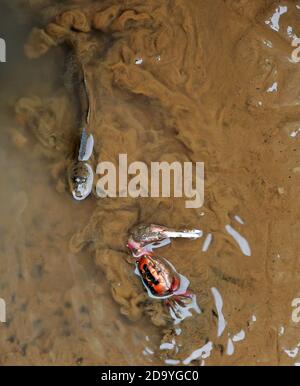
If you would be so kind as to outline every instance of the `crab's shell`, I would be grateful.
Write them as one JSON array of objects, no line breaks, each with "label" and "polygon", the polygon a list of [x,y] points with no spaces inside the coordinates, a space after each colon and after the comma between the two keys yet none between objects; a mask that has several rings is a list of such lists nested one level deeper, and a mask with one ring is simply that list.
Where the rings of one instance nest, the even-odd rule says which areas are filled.
[{"label": "crab's shell", "polygon": [[167,262],[162,259],[156,257],[152,254],[146,254],[139,258],[137,265],[138,270],[143,282],[147,289],[149,289],[152,294],[158,297],[164,297],[172,295],[180,286],[180,279],[178,275]]}]

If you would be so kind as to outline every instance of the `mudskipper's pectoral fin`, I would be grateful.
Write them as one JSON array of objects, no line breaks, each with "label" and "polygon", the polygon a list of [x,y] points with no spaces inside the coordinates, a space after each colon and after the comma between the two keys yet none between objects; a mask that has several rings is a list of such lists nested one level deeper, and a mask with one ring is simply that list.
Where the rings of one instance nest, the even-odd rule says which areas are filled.
[{"label": "mudskipper's pectoral fin", "polygon": [[88,136],[87,142],[85,156],[84,162],[85,161],[89,160],[92,155],[94,146],[94,138],[92,134]]},{"label": "mudskipper's pectoral fin", "polygon": [[88,136],[85,129],[83,129],[80,146],[78,160],[81,161],[88,161],[92,154],[94,146],[94,138],[92,134]]}]

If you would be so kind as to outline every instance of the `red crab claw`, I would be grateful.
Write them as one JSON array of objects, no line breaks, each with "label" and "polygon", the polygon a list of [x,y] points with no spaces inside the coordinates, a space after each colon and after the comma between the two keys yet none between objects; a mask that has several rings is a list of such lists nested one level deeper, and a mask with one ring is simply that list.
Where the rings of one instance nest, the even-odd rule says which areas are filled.
[{"label": "red crab claw", "polygon": [[149,226],[143,224],[134,228],[131,233],[128,241],[127,246],[135,257],[141,256],[145,250],[148,252],[155,248],[158,248],[165,245],[170,243],[170,238],[185,238],[194,239],[198,238],[202,236],[202,231],[198,230],[185,230],[177,231],[173,229],[158,225],[152,224]]}]

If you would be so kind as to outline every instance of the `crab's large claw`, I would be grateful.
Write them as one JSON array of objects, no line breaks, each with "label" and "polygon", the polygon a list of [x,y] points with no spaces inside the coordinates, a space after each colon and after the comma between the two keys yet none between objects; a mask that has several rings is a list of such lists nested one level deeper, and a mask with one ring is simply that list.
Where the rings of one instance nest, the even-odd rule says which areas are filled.
[{"label": "crab's large claw", "polygon": [[165,230],[163,233],[166,237],[171,238],[181,238],[196,239],[202,237],[203,233],[201,230],[184,230],[180,231],[170,230]]},{"label": "crab's large claw", "polygon": [[165,227],[154,225],[149,226],[144,224],[140,224],[133,229],[129,237],[127,245],[135,257],[141,256],[146,250],[149,251],[157,244],[162,246],[160,243],[167,239],[166,243],[170,242],[168,237],[161,233],[165,230]]},{"label": "crab's large claw", "polygon": [[172,238],[183,238],[196,239],[202,236],[203,232],[200,230],[184,230],[178,231],[163,226],[152,224],[148,226],[143,224],[134,228],[129,238],[127,245],[132,252],[135,257],[139,257],[146,251],[151,251],[152,249],[161,247],[166,245],[170,243]]},{"label": "crab's large claw", "polygon": [[148,227],[148,229],[150,234],[154,236],[155,238],[155,235],[159,235],[159,239],[161,240],[165,238],[181,238],[196,239],[200,237],[202,237],[203,233],[201,230],[195,230],[197,229],[190,230],[186,229],[182,230],[177,230],[158,225],[152,224]]}]

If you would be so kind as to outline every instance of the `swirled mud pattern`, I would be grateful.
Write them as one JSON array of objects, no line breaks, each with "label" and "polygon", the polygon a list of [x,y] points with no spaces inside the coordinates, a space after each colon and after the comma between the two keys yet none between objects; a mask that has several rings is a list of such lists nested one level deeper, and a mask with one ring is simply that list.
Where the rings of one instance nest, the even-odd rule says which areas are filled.
[{"label": "swirled mud pattern", "polygon": [[[21,12],[31,20],[24,44],[24,63],[36,71],[24,70],[33,83],[9,92],[1,104],[10,103],[1,137],[1,188],[1,297],[6,298],[8,318],[6,325],[2,325],[0,363],[105,364],[202,364],[293,365],[300,362],[299,325],[292,318],[292,300],[300,297],[299,236],[300,227],[299,182],[299,65],[290,60],[293,51],[292,38],[300,35],[300,5],[297,1],[247,0],[185,0],[69,1],[11,1],[12,14]],[[94,168],[99,161],[111,161],[117,164],[119,154],[128,153],[128,161],[205,162],[205,202],[201,209],[186,209],[182,198],[122,198],[100,199],[95,196],[81,203],[73,202],[67,189],[65,171],[71,160],[81,123],[79,110],[83,97],[80,67],[85,70],[92,109],[89,126],[95,139]],[[160,252],[190,281],[202,313],[194,314],[175,326],[167,308],[159,301],[149,298],[134,271],[134,265],[125,247],[129,230],[138,223],[153,223],[175,228],[203,229],[203,238],[195,241],[176,241]]]}]

